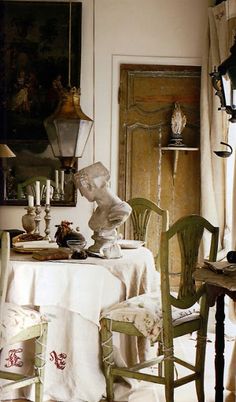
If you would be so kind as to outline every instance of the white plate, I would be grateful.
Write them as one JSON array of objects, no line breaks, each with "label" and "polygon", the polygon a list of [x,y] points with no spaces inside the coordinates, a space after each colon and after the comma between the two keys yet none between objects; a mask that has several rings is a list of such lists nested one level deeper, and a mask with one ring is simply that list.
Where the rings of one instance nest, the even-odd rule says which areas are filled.
[{"label": "white plate", "polygon": [[119,240],[118,243],[122,249],[135,249],[140,247],[144,245],[144,242],[142,241],[134,240],[130,240],[122,239],[124,240]]}]

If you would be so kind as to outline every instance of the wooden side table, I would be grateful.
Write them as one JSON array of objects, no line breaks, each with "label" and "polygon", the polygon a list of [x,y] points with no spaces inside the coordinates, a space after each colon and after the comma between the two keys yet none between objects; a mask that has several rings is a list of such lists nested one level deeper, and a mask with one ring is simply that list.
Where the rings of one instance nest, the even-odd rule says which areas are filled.
[{"label": "wooden side table", "polygon": [[208,303],[212,307],[216,302],[216,312],[215,319],[216,317],[215,334],[215,402],[223,402],[224,390],[224,350],[225,346],[224,333],[224,321],[225,317],[224,306],[224,299],[226,294],[236,302],[236,272],[228,274],[215,273],[209,269],[201,268],[194,271],[193,278],[197,281],[206,282]]}]

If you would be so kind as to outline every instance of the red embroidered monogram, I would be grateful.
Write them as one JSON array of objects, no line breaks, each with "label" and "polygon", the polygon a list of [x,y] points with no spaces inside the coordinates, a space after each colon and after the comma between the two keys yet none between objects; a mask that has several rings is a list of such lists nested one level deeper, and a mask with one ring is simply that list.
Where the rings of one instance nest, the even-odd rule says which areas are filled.
[{"label": "red embroidered monogram", "polygon": [[55,351],[52,351],[50,354],[50,361],[54,361],[55,364],[58,369],[63,370],[65,369],[66,363],[65,359],[67,358],[67,355],[64,353],[57,354]]},{"label": "red embroidered monogram", "polygon": [[8,362],[4,366],[8,368],[14,366],[18,367],[22,367],[23,365],[23,361],[22,361],[20,356],[17,356],[17,354],[22,353],[23,349],[21,348],[17,348],[19,349],[10,349],[8,352],[8,358],[4,359]]}]

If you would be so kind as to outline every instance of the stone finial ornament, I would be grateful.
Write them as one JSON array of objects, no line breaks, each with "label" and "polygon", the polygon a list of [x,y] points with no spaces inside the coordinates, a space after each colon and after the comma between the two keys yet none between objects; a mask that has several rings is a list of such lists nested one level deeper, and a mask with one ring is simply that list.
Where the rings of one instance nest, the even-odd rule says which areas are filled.
[{"label": "stone finial ornament", "polygon": [[110,174],[107,168],[99,161],[80,170],[74,174],[75,187],[78,188],[82,196],[86,197],[88,201],[97,203],[97,207],[93,213],[88,223],[89,227],[94,232],[91,238],[95,241],[93,245],[89,247],[89,250],[93,252],[100,252],[101,249],[114,245],[117,240],[117,227],[124,223],[129,216],[132,210],[132,209],[127,202],[121,200],[118,196],[113,193],[109,187]]}]

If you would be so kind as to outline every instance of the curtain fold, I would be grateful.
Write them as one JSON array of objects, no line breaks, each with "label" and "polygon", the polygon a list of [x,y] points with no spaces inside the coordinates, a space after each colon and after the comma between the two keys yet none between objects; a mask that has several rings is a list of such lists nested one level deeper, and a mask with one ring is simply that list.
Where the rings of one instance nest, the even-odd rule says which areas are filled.
[{"label": "curtain fold", "polygon": [[[219,97],[215,95],[215,91],[211,83],[210,73],[228,57],[236,34],[236,0],[228,0],[208,9],[208,23],[202,67],[201,84],[201,104],[200,108],[201,116],[201,214],[213,224],[220,227],[220,233],[218,259],[224,258],[229,250],[236,250],[236,148],[236,123],[228,123],[229,116],[223,111],[219,111],[220,103]],[[236,341],[234,347],[228,371],[226,388],[236,394],[235,374],[236,364]],[[218,158],[212,151],[220,149],[220,141],[229,142],[235,151],[229,159]],[[230,299],[228,303],[228,307],[229,317],[231,321],[236,323],[236,304]],[[204,242],[210,242],[207,237]]]},{"label": "curtain fold", "polygon": [[[236,4],[235,0],[228,0],[214,7],[210,7],[208,11],[208,28],[206,34],[205,48],[203,55],[201,82],[201,104],[200,108],[201,124],[201,214],[213,224],[220,227],[220,233],[218,259],[224,258],[229,250],[232,249],[232,218],[227,212],[229,203],[232,203],[227,194],[228,183],[227,176],[227,159],[223,159],[216,156],[213,151],[221,149],[220,141],[228,142],[228,136],[229,116],[223,111],[219,111],[220,105],[220,101],[219,97],[215,95],[215,90],[211,83],[211,78],[209,74],[229,56],[230,50],[236,30],[236,19],[232,16],[236,8]],[[206,243],[210,240],[205,238]]]}]

